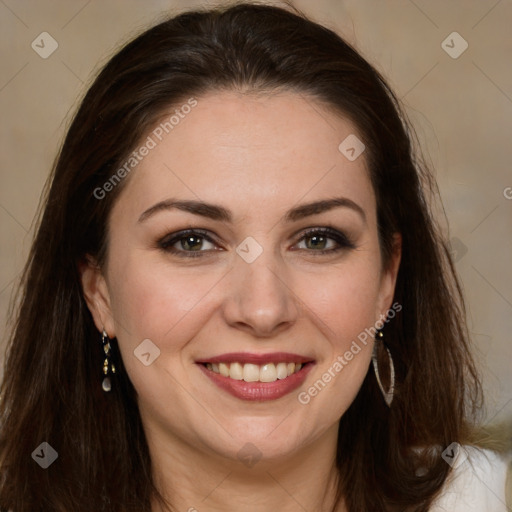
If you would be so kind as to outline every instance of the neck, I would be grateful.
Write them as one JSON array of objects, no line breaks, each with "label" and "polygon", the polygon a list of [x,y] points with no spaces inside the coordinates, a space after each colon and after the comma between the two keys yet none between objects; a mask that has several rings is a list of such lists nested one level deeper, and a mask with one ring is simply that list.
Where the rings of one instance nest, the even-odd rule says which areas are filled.
[{"label": "neck", "polygon": [[273,509],[288,512],[303,510],[314,512],[342,512],[346,510],[343,504],[336,505],[334,501],[338,483],[338,473],[335,463],[338,424],[336,424],[319,439],[290,456],[267,460],[263,457],[255,463],[229,459],[214,453],[207,453],[167,437],[166,442],[158,442],[156,436],[148,436],[148,440],[156,485],[170,506],[168,510],[154,500],[151,512],[183,511],[192,512],[214,512],[230,510],[249,510],[253,512],[266,512]]}]

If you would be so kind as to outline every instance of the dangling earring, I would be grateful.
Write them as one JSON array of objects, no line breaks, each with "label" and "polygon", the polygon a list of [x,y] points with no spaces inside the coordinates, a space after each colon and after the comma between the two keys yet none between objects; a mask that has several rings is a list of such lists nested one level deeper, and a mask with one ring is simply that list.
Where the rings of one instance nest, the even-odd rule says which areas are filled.
[{"label": "dangling earring", "polygon": [[102,382],[102,388],[104,392],[111,392],[112,384],[109,375],[109,373],[115,374],[116,370],[114,364],[110,359],[112,354],[111,353],[111,347],[108,335],[103,328],[102,336],[102,340],[103,348],[105,355],[103,366],[103,370],[104,378]]},{"label": "dangling earring", "polygon": [[[377,382],[387,405],[390,406],[392,402],[394,394],[395,374],[394,366],[391,354],[389,350],[385,345],[383,341],[383,335],[382,331],[377,331],[372,356],[372,361]],[[389,387],[387,391],[385,390],[380,378],[378,366],[378,353],[380,348],[384,348],[387,353],[389,360]]]}]

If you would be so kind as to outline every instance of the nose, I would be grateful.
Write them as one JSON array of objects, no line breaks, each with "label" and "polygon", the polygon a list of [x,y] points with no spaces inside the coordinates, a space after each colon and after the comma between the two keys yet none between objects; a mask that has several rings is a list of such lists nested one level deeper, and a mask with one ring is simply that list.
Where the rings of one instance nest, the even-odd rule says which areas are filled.
[{"label": "nose", "polygon": [[248,263],[237,256],[234,269],[229,274],[229,280],[226,287],[226,291],[223,310],[224,319],[230,326],[246,332],[256,337],[272,337],[290,328],[297,320],[300,311],[299,298],[293,293],[293,286],[287,277],[286,270],[280,267],[271,256],[267,257],[264,252],[256,261]]}]

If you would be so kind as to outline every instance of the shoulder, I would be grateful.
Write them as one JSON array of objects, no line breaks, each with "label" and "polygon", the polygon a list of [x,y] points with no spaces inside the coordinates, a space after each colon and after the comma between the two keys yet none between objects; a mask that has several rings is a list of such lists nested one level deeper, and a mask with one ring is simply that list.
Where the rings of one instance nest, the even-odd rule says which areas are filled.
[{"label": "shoulder", "polygon": [[452,464],[453,469],[446,481],[442,492],[429,511],[434,512],[506,512],[510,510],[506,503],[506,490],[507,468],[510,461],[495,452],[470,446],[462,446],[456,454]]}]

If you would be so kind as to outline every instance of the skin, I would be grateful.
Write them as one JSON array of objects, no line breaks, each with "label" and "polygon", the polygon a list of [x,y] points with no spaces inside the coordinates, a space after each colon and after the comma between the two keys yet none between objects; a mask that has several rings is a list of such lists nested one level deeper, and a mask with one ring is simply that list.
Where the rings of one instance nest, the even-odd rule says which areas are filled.
[{"label": "skin", "polygon": [[[337,475],[334,467],[338,421],[354,399],[369,369],[372,347],[370,342],[305,406],[296,397],[321,377],[364,329],[372,326],[391,306],[400,256],[400,240],[397,234],[394,257],[386,268],[382,264],[377,233],[376,202],[363,155],[351,162],[337,149],[341,141],[358,130],[351,122],[326,110],[317,100],[289,92],[262,95],[218,92],[197,98],[199,103],[144,159],[131,174],[110,215],[107,265],[101,270],[92,261],[81,269],[84,293],[98,330],[106,329],[110,337],[116,336],[126,370],[138,394],[139,406],[151,454],[156,483],[177,510],[220,511],[224,510],[295,511],[301,506],[310,511],[331,510]],[[280,350],[308,356],[316,362],[302,387],[277,400],[261,402],[242,401],[217,388],[200,370],[195,361],[229,352],[269,353]],[[162,210],[139,223],[140,214],[155,204],[168,198],[198,200],[229,208],[234,220],[229,223],[174,209]],[[185,258],[160,249],[157,242],[168,234],[189,228],[201,228],[211,233],[214,243],[199,239],[200,258]],[[284,220],[285,212],[298,205],[335,197],[346,197],[361,207],[365,218],[350,207],[338,207],[291,222]],[[302,234],[307,229],[329,226],[346,234],[355,246],[324,254]],[[160,349],[160,357],[145,367],[132,353],[148,337]],[[254,262],[248,263],[234,251],[246,237],[253,237],[264,250]],[[238,460],[237,453],[247,442],[255,446],[262,457],[252,468]],[[329,237],[320,250],[339,246]],[[177,241],[173,246],[183,253],[188,247]]]}]

